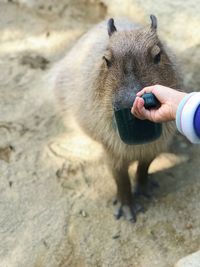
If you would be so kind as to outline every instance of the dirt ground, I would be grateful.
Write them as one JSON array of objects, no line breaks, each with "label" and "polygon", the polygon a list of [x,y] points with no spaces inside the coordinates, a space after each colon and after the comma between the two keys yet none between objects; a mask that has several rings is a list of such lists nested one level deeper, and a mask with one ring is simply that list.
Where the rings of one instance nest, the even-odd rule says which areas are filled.
[{"label": "dirt ground", "polygon": [[[117,16],[116,5],[109,5],[107,1],[79,1],[58,1],[54,3],[37,1],[33,7],[33,1],[0,1],[0,171],[0,267],[95,267],[99,266],[126,267],[166,267],[173,266],[177,260],[188,254],[200,250],[200,147],[191,144],[182,136],[176,135],[168,153],[162,154],[152,164],[150,171],[160,186],[151,201],[142,199],[146,211],[139,214],[136,223],[132,224],[122,219],[116,221],[113,216],[114,208],[112,204],[116,189],[113,179],[108,171],[101,146],[90,139],[82,133],[72,127],[73,122],[64,122],[55,109],[53,96],[46,81],[46,75],[55,62],[60,59],[80,35],[96,23],[113,13]],[[200,17],[191,16],[190,22],[195,28],[191,38],[190,25],[184,33],[188,39],[180,45],[184,35],[180,31],[174,39],[170,34],[174,32],[173,24],[168,28],[161,22],[167,20],[155,3],[153,8],[160,16],[161,26],[164,30],[162,34],[171,43],[183,64],[184,83],[188,91],[200,89],[199,67],[200,57],[200,35],[196,35],[196,26],[200,25]],[[188,16],[197,8],[198,1],[186,1]],[[137,21],[149,23],[146,13],[151,13],[149,6],[144,12],[136,16]],[[139,1],[135,1],[131,13],[139,9]],[[167,1],[165,12],[176,7]],[[134,176],[135,164],[130,169],[130,175]],[[184,21],[184,10],[178,21]],[[125,7],[123,6],[121,15],[125,15]]]}]

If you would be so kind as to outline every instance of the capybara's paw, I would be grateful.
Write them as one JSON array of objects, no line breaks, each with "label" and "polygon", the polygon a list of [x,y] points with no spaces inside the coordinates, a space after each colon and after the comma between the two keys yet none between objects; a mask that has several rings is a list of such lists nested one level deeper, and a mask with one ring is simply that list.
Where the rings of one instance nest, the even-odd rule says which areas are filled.
[{"label": "capybara's paw", "polygon": [[136,216],[135,212],[133,208],[127,205],[120,205],[122,204],[118,202],[117,205],[114,215],[116,219],[118,219],[123,216],[125,217],[125,219],[131,222],[136,222]]},{"label": "capybara's paw", "polygon": [[153,195],[153,191],[159,187],[159,186],[158,182],[157,182],[153,180],[148,180],[148,183],[144,184],[140,184],[138,183],[135,189],[134,193],[134,197],[144,196],[145,197],[150,199]]},{"label": "capybara's paw", "polygon": [[142,212],[144,211],[142,207],[139,204],[135,205],[124,205],[118,200],[116,200],[112,203],[117,206],[116,207],[114,214],[114,215],[117,220],[121,218],[122,216],[127,220],[133,223],[136,222],[136,216],[138,212]]}]

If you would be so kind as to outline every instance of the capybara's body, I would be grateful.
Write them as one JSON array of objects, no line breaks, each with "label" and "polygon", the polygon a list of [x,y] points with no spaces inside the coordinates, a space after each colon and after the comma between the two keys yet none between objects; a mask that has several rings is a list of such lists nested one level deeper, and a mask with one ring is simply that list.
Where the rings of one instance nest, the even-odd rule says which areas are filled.
[{"label": "capybara's body", "polygon": [[146,86],[157,84],[178,88],[179,84],[178,77],[172,60],[165,50],[164,46],[157,37],[156,28],[156,19],[153,15],[151,26],[143,27],[133,24],[123,19],[109,20],[109,22],[104,21],[93,28],[80,39],[68,53],[53,69],[55,94],[62,111],[63,116],[73,115],[75,119],[84,131],[95,140],[103,144],[108,156],[109,165],[117,184],[117,192],[119,207],[117,218],[123,213],[129,220],[136,220],[132,206],[131,188],[128,173],[128,168],[131,162],[138,161],[138,167],[136,178],[141,192],[146,193],[148,186],[147,174],[149,165],[158,154],[165,150],[172,136],[173,126],[170,122],[163,124],[163,132],[161,137],[154,142],[142,145],[126,145],[120,138],[113,122],[113,103],[115,99],[115,95],[122,89],[125,95],[127,90],[137,92]]}]

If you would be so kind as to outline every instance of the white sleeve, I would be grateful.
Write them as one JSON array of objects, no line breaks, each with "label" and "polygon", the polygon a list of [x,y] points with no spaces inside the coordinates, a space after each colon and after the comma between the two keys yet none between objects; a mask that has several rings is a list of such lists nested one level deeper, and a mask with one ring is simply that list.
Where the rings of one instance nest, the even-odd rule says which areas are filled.
[{"label": "white sleeve", "polygon": [[183,98],[178,107],[176,114],[176,125],[178,130],[184,135],[193,143],[200,143],[200,140],[198,136],[196,135],[194,127],[194,116],[197,108],[200,104],[200,92],[195,92],[188,94]]}]

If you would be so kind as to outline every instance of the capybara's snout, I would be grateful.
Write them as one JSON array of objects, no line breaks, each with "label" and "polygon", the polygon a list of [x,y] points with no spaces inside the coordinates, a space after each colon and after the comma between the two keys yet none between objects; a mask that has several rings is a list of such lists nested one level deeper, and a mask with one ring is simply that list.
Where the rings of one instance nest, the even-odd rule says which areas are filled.
[{"label": "capybara's snout", "polygon": [[117,91],[113,97],[113,107],[115,111],[122,109],[129,108],[131,108],[135,99],[136,95],[135,91],[134,89],[130,87],[126,88],[124,87]]}]

